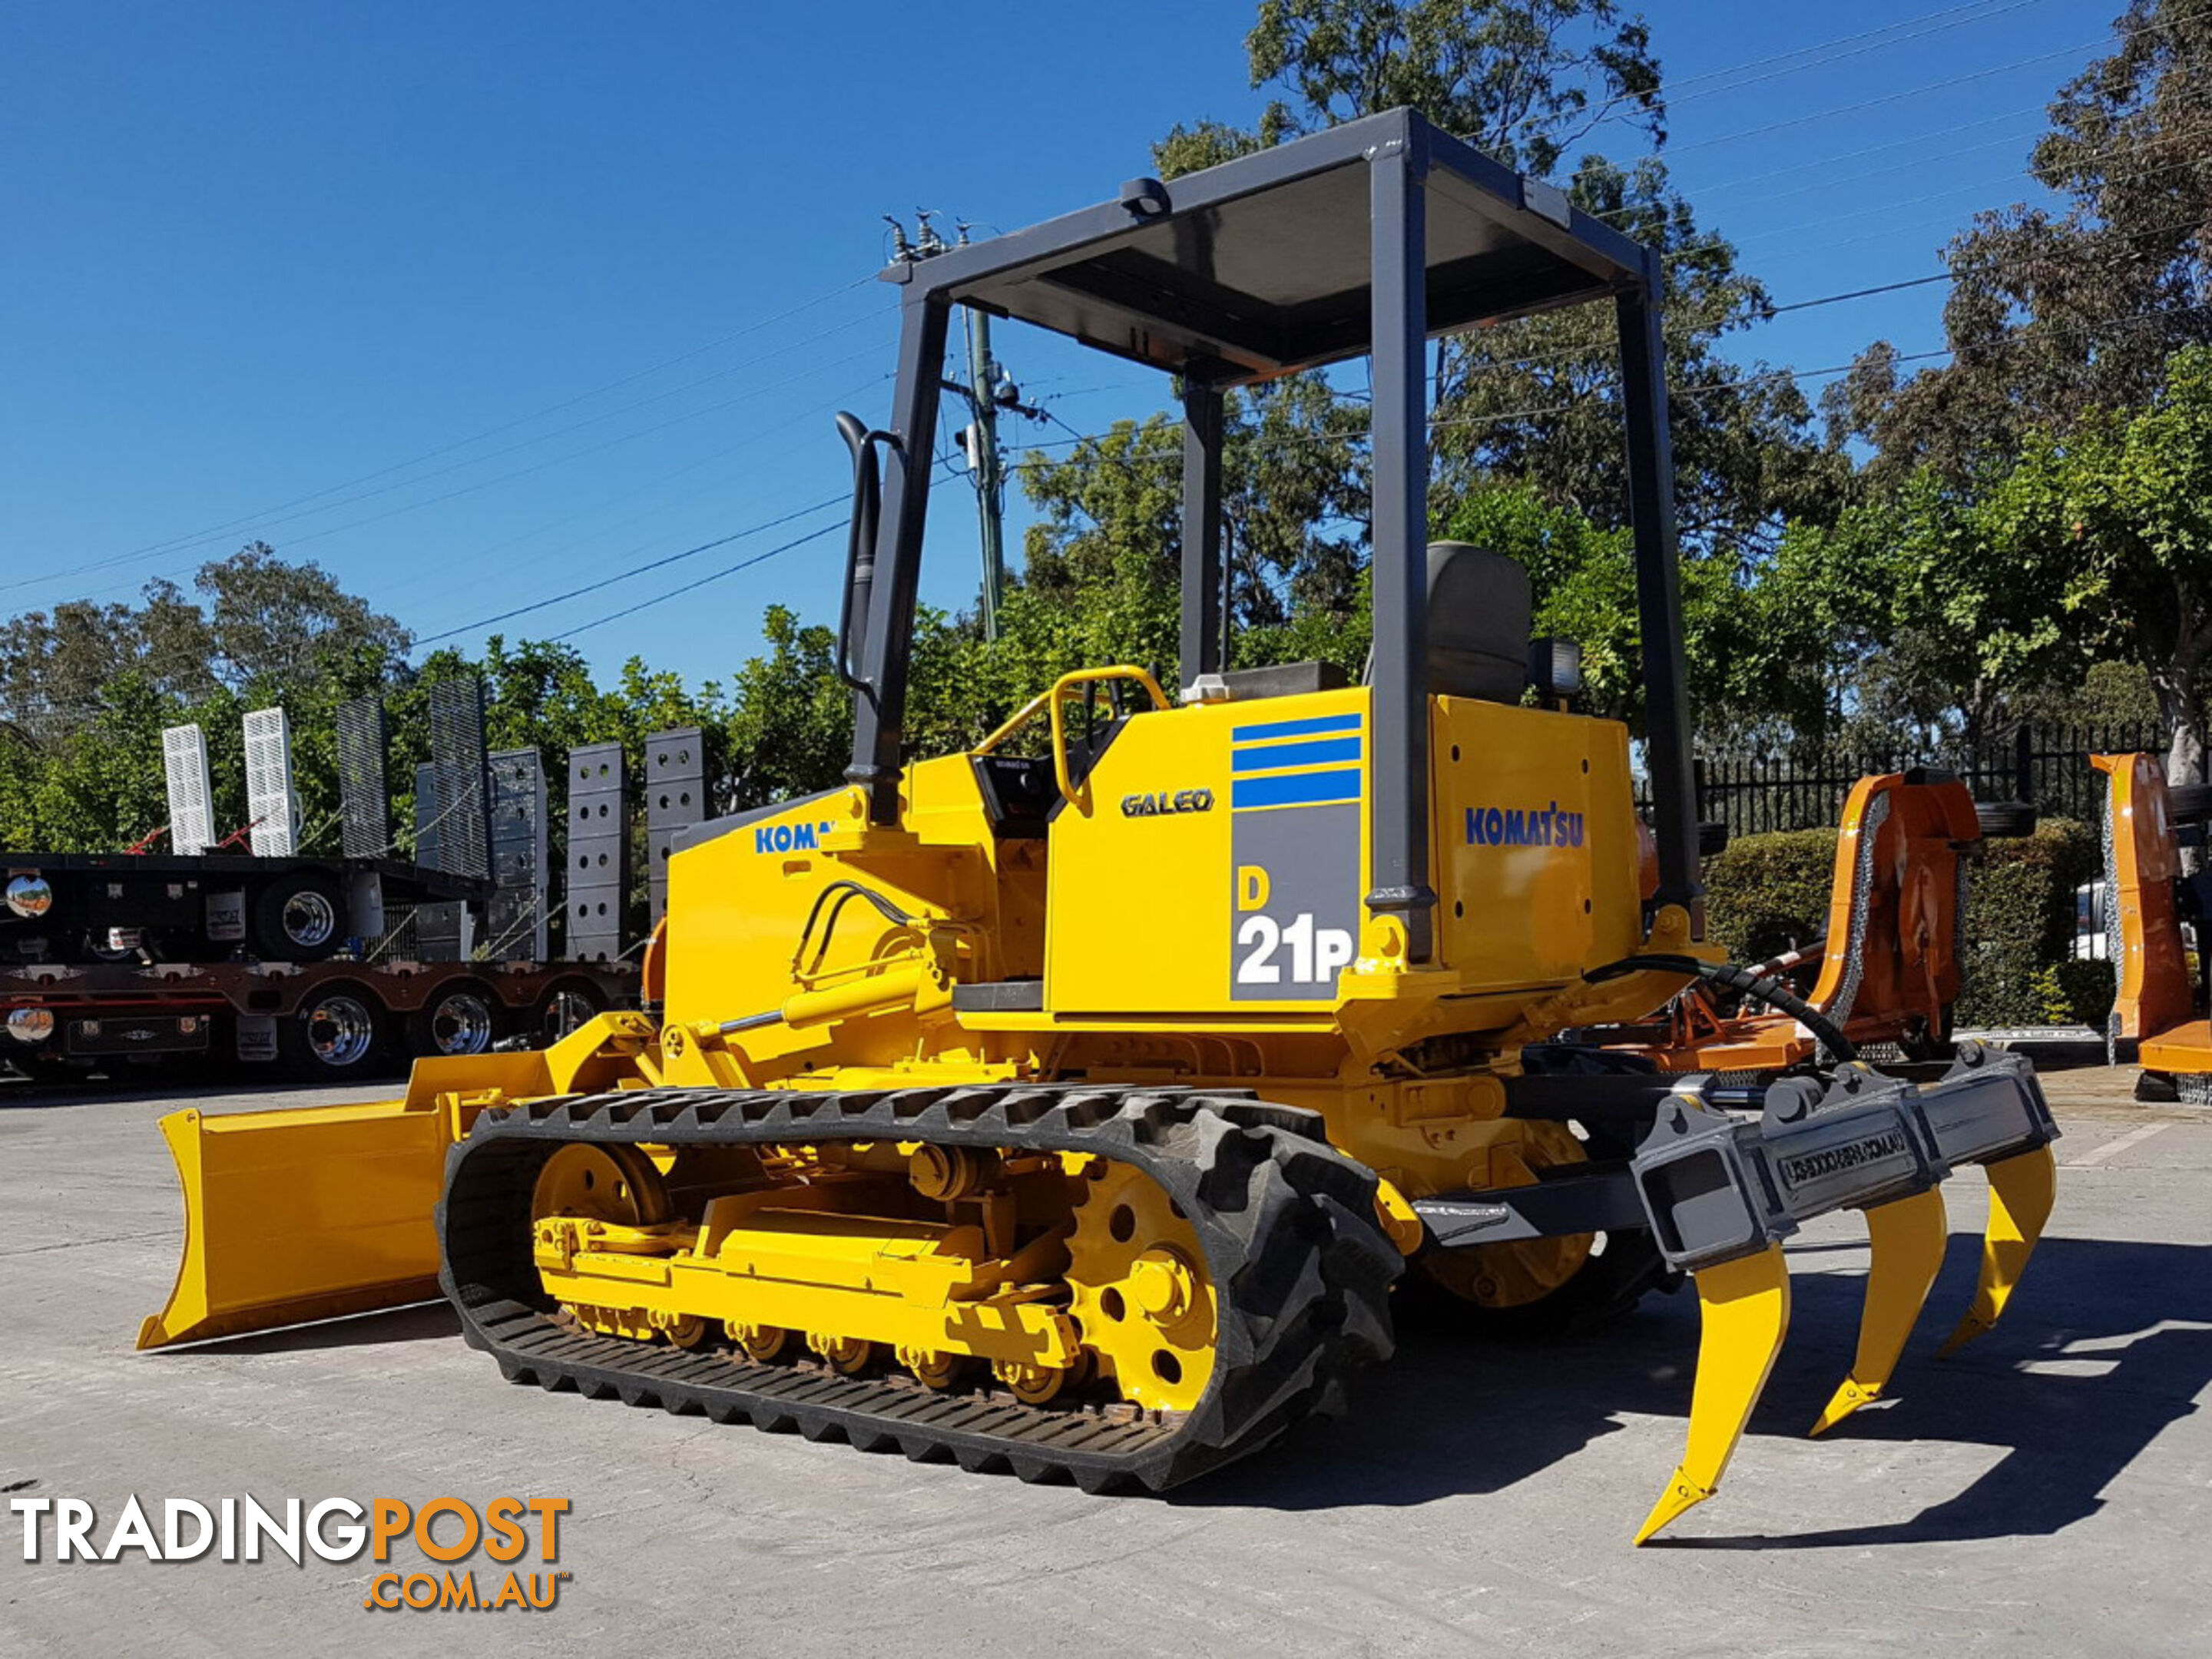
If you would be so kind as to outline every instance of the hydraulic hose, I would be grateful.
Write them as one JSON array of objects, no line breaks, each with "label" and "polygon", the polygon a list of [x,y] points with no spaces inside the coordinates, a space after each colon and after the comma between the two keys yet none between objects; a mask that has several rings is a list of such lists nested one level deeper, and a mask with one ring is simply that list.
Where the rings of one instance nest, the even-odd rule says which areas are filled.
[{"label": "hydraulic hose", "polygon": [[1702,979],[1723,988],[1735,991],[1796,1018],[1812,1033],[1837,1063],[1856,1060],[1856,1047],[1826,1014],[1791,990],[1779,977],[1731,964],[1709,963],[1686,955],[1653,954],[1630,956],[1589,971],[1583,977],[1593,984],[1637,971],[1671,972]]}]

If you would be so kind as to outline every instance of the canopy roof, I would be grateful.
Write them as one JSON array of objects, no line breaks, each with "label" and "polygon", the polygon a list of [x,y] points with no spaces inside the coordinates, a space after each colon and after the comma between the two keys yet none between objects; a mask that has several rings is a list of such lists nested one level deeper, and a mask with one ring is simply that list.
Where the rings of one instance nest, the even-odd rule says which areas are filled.
[{"label": "canopy roof", "polygon": [[1570,204],[1557,188],[1516,173],[1407,110],[1395,110],[1189,175],[1167,185],[1133,180],[1121,198],[884,273],[887,281],[922,283],[931,294],[1069,336],[1102,350],[1219,385],[1249,382],[1366,353],[1370,348],[1370,158],[1397,145],[1427,161],[1420,191],[1430,335],[1601,298],[1647,281],[1644,250]]}]

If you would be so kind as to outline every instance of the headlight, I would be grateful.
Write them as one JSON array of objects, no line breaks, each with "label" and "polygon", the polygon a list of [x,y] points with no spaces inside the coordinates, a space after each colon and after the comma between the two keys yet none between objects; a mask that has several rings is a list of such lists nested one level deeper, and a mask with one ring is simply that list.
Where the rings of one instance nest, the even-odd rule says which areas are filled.
[{"label": "headlight", "polygon": [[49,1009],[37,1007],[20,1007],[9,1010],[6,1017],[6,1028],[10,1036],[25,1044],[35,1044],[45,1041],[52,1036],[56,1027],[55,1017]]},{"label": "headlight", "polygon": [[34,918],[45,915],[52,907],[52,892],[50,884],[41,876],[33,873],[15,875],[9,879],[5,890],[5,902],[9,909],[18,917]]},{"label": "headlight", "polygon": [[1583,690],[1581,647],[1578,641],[1564,638],[1546,637],[1530,642],[1528,678],[1540,697],[1548,700],[1578,696]]}]

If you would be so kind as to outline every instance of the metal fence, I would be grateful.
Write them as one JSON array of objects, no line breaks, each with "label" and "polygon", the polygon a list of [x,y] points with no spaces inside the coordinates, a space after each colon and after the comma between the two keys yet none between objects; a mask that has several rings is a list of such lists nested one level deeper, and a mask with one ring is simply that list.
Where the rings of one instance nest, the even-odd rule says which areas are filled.
[{"label": "metal fence", "polygon": [[[2167,739],[2154,721],[2119,721],[2077,725],[2027,725],[1995,743],[1939,746],[1931,752],[1899,749],[1869,751],[1826,750],[1770,757],[1705,755],[1696,761],[1699,820],[1726,823],[1732,836],[1834,826],[1849,789],[1863,776],[1928,766],[1950,770],[1966,782],[1978,801],[2027,801],[2044,816],[2094,820],[2102,799],[2102,775],[2089,765],[2089,755],[2141,750],[2162,754]],[[1638,806],[1648,805],[1648,791],[1639,779]]]}]

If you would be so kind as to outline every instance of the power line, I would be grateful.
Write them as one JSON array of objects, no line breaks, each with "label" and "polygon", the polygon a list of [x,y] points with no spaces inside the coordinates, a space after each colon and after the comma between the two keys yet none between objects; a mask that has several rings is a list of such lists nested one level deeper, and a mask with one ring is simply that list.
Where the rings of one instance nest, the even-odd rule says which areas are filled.
[{"label": "power line", "polygon": [[[1974,4],[1957,6],[1919,18],[1907,20],[1793,53],[1785,53],[1738,69],[1759,69],[1784,58],[1820,52],[1804,62],[1771,69],[1720,85],[1679,95],[1661,87],[1667,108],[1702,98],[1730,92],[1899,45],[1932,34],[1982,21],[2038,3],[2044,0],[2011,0],[1990,7],[1986,0],[1976,0]],[[1735,72],[1718,70],[1678,83],[1678,87]],[[1923,25],[1904,33],[1895,33],[1914,23]],[[1848,46],[1851,50],[1831,51],[1826,48]],[[1885,33],[1892,38],[1876,40],[1869,37]]]},{"label": "power line", "polygon": [[[266,528],[380,496],[517,453],[654,404],[864,325],[879,320],[877,315],[855,318],[799,340],[787,343],[757,356],[624,405],[468,459],[282,518],[257,521],[257,528]],[[739,398],[680,416],[663,426],[725,408],[789,386],[811,371],[744,392]],[[627,434],[616,441],[626,441],[629,436],[644,435],[664,427],[650,427],[640,434]],[[849,356],[836,362],[853,361]]]},{"label": "power line", "polygon": [[1689,87],[1753,70],[1763,70],[1808,54],[1825,52],[1890,33],[1911,24],[1929,21],[1979,9],[1990,3],[1990,0],[1969,0],[1963,3],[1808,46],[1683,77],[1672,83],[1676,88]]},{"label": "power line", "polygon": [[1937,283],[1956,280],[1956,272],[1943,271],[1912,278],[1900,280],[1841,293],[1820,296],[1808,300],[1765,307],[1759,314],[1761,319],[1912,289]]},{"label": "power line", "polygon": [[[1818,157],[1760,173],[1696,186],[1696,192],[1700,198],[1810,169],[1828,166],[1964,132],[2025,115],[2041,115],[2047,110],[2044,104],[2030,104],[1972,120],[1830,155]],[[1595,216],[1602,219],[1620,218],[1638,210],[1627,208]],[[1852,175],[1830,183],[1846,183],[1893,168],[1885,168]],[[2015,137],[1995,142],[2018,142]]]},{"label": "power line", "polygon": [[[2047,101],[2025,105],[1946,127],[1826,156],[1822,156],[1756,173],[1697,186],[1694,193],[1703,198],[1719,192],[1814,168],[1825,167],[1966,131],[2021,116],[2048,114]],[[1663,160],[1687,150],[1702,149],[1771,130],[1764,128],[1723,135],[1691,145],[1676,147],[1667,155],[1654,155],[1644,159]],[[1878,175],[1882,172],[1897,170],[1894,167],[1866,171],[1828,182],[1827,185],[1810,185],[1766,198],[1754,198],[1754,202],[1777,199],[1807,190],[1828,187]],[[1632,216],[1643,210],[1632,207],[1608,210],[1594,216],[1609,222]],[[2147,25],[2139,29],[2116,29],[2109,39],[2116,42],[2133,34],[2168,26],[2163,22]],[[2093,155],[2107,156],[2144,147],[2148,141],[2130,141]],[[2003,143],[2034,138],[2039,134],[2032,132],[1967,148],[1971,149],[1991,148]],[[1906,97],[1953,83],[1939,82],[1933,86],[1889,95],[1897,98]],[[2000,66],[2000,70],[2021,66],[2017,64]],[[1844,112],[1839,110],[1822,112],[1826,114]],[[2087,44],[2093,46],[2104,42],[2094,41]],[[1850,106],[1846,110],[1865,106]],[[1967,153],[1960,149],[1950,154]],[[1823,118],[1817,115],[1806,119]]]},{"label": "power line", "polygon": [[[284,541],[288,550],[329,536],[340,534],[530,476],[711,414],[714,414],[806,379],[821,369],[878,356],[878,348],[871,347],[811,368],[798,374],[715,404],[695,410],[659,423],[436,495],[341,524],[289,537]],[[182,580],[189,572],[172,573],[172,580]]]},{"label": "power line", "polygon": [[[747,325],[706,343],[507,422],[345,481],[207,528],[144,546],[112,558],[58,574],[64,575],[85,573],[234,530],[264,520],[269,514],[287,510],[461,449],[596,398],[800,314],[877,281],[872,273],[768,318]],[[21,581],[0,585],[0,588],[24,586]]]},{"label": "power line", "polygon": [[[1811,369],[1776,369],[1702,386],[1669,386],[1669,398],[1690,400],[1775,381],[1831,378],[1852,372],[1853,362]],[[1431,428],[1489,425],[1573,412],[1576,405],[1565,403],[1462,416],[1431,416],[1426,424]],[[2027,343],[2034,336],[2032,329],[2022,329],[1994,340],[1961,347],[1947,346],[1890,356],[1891,364],[1921,362],[1961,354],[2003,349]],[[2177,314],[2212,315],[2212,303],[2177,307],[2119,319],[2103,329],[2083,329],[2073,325],[2051,324],[2046,327],[2062,332],[2104,334],[2166,322]],[[1073,464],[1134,465],[1158,462],[1182,465],[1180,448],[1147,454],[1121,455],[1098,454],[1070,459]],[[1274,440],[1272,447],[1363,441],[1370,435],[1365,429],[1303,434]],[[1074,442],[1097,442],[1115,434],[1079,434]],[[1235,441],[1238,447],[1268,447],[1246,437]],[[1035,449],[1067,447],[1067,444],[1055,440],[1052,444],[1031,446]]]},{"label": "power line", "polygon": [[560,641],[632,615],[755,566],[847,527],[842,520],[679,586],[549,637],[551,641]]},{"label": "power line", "polygon": [[[1702,253],[1724,250],[1732,252],[1741,244],[1750,244],[1780,235],[1800,235],[1808,231],[1975,191],[1985,191],[2016,178],[2033,178],[2033,169],[2022,169],[1996,179],[1980,181],[1874,207],[1832,215],[1794,225],[1757,231],[1741,238],[1719,237],[1671,251],[1662,258],[1670,264]],[[2185,169],[2212,165],[2212,156],[2203,156],[2110,175],[2105,182],[2109,185],[2130,182]],[[2095,153],[2085,159],[2106,161],[2124,150],[2148,148],[2150,140]],[[1823,244],[1828,247],[1848,246],[1861,239]],[[2188,223],[2160,228],[2190,228]]]},{"label": "power line", "polygon": [[651,562],[582,586],[417,640],[415,649],[467,634],[609,587],[702,553],[747,538],[847,501],[848,496],[842,493],[748,528],[702,543]]},{"label": "power line", "polygon": [[[505,581],[507,572],[491,563],[491,556],[643,494],[732,455],[753,449],[763,434],[750,434],[733,444],[720,447],[650,480],[447,562],[474,570],[458,583],[448,583],[410,597],[416,607],[430,605],[447,596],[478,588],[488,581]],[[656,504],[532,556],[539,562],[593,543],[614,531],[628,527],[728,484],[719,474],[705,484],[659,501]],[[884,372],[786,420],[779,417],[778,427],[796,430],[815,416],[839,408],[894,377]],[[816,437],[794,438],[767,453],[769,457],[782,456]],[[643,550],[658,538],[652,538],[607,556],[620,560]]]},{"label": "power line", "polygon": [[[848,526],[846,520],[834,520],[818,529],[678,586],[550,637],[550,641],[558,641],[634,614],[758,565]],[[945,466],[946,476],[954,476],[950,466]]]},{"label": "power line", "polygon": [[1678,155],[1772,133],[1844,114],[1854,113],[1979,81],[2014,70],[2075,55],[2108,43],[2118,38],[2115,33],[2052,51],[1915,87],[1671,148],[1670,155]]},{"label": "power line", "polygon": [[[797,374],[597,443],[382,512],[285,538],[288,546],[315,540],[447,501],[523,477],[728,409],[802,381],[822,370],[878,354],[878,347],[872,346],[824,363],[814,363]],[[262,531],[414,486],[522,450],[615,417],[760,363],[791,349],[881,319],[881,313],[856,319],[701,380],[522,442],[415,477],[273,519],[248,521]],[[0,584],[0,591],[64,580],[133,562],[147,554],[118,556],[60,571]],[[186,539],[162,550],[172,554],[209,544]],[[182,580],[189,572],[172,572],[172,580]]]}]

